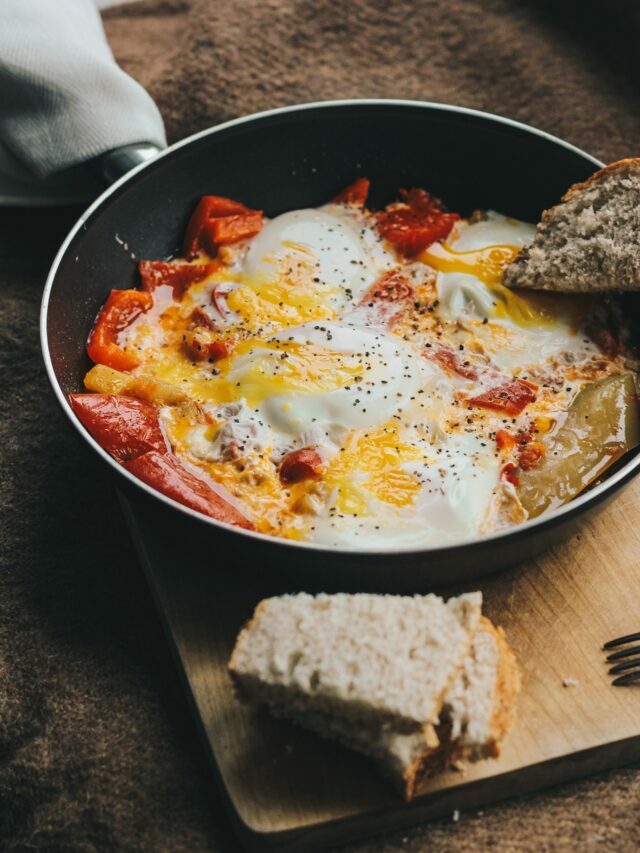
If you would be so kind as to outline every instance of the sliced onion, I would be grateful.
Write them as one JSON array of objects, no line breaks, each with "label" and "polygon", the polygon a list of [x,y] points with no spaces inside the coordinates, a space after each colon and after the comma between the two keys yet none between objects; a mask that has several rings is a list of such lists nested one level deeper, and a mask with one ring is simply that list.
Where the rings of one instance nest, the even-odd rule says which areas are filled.
[{"label": "sliced onion", "polygon": [[226,304],[226,298],[230,292],[240,287],[240,284],[232,282],[222,282],[214,287],[211,295],[213,303],[223,320],[231,313]]}]

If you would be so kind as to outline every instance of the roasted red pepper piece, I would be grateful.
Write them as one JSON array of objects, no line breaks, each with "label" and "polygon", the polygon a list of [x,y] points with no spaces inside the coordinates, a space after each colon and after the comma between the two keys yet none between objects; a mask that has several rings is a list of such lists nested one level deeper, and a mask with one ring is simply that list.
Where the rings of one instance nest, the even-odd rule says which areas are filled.
[{"label": "roasted red pepper piece", "polygon": [[438,362],[442,367],[463,377],[469,379],[477,379],[479,374],[477,370],[467,361],[463,361],[456,352],[446,348],[442,347],[435,349],[426,349],[424,352],[425,356]]},{"label": "roasted red pepper piece", "polygon": [[537,394],[537,386],[524,380],[514,379],[490,389],[468,400],[470,405],[485,408],[515,416],[520,414],[529,403],[535,401]]},{"label": "roasted red pepper piece", "polygon": [[122,395],[90,394],[70,394],[69,399],[74,412],[85,427],[102,448],[119,461],[128,461],[152,450],[161,453],[166,453],[168,449],[159,425],[157,409],[151,404],[135,398]]},{"label": "roasted red pepper piece", "polygon": [[460,218],[458,214],[446,212],[440,200],[432,196],[423,189],[414,188],[408,191],[400,190],[404,202],[390,205],[385,210],[377,215],[377,227],[382,237],[389,241],[402,256],[410,258],[419,254],[434,242],[446,238],[456,222]]},{"label": "roasted red pepper piece", "polygon": [[252,237],[259,233],[262,228],[262,212],[256,211],[251,211],[243,214],[214,218],[204,223],[201,240],[206,247],[213,253],[218,246],[225,245],[230,245]]},{"label": "roasted red pepper piece", "polygon": [[235,507],[226,500],[205,481],[190,471],[172,454],[162,454],[155,451],[151,451],[124,463],[124,467],[139,479],[168,497],[180,503],[214,519],[248,529],[254,529],[254,525]]},{"label": "roasted red pepper piece", "polygon": [[135,290],[112,290],[96,320],[87,342],[87,353],[94,362],[106,365],[114,369],[124,371],[131,370],[139,365],[140,361],[137,357],[121,348],[117,343],[117,335],[128,326],[142,313],[148,310],[154,304],[151,294]]},{"label": "roasted red pepper piece", "polygon": [[220,268],[217,262],[193,265],[187,264],[178,264],[169,262],[141,261],[139,267],[143,291],[150,292],[163,285],[172,286],[174,298],[180,300],[190,285],[203,280]]},{"label": "roasted red pepper piece", "polygon": [[334,203],[354,205],[360,207],[364,207],[368,196],[371,181],[367,178],[360,177],[335,196],[332,200]]},{"label": "roasted red pepper piece", "polygon": [[301,449],[292,451],[286,454],[281,463],[279,474],[281,481],[286,485],[300,482],[311,479],[317,479],[321,476],[322,458],[315,448],[303,448]]},{"label": "roasted red pepper piece", "polygon": [[239,202],[224,197],[214,196],[203,196],[198,203],[186,229],[183,247],[183,255],[187,260],[191,260],[197,256],[201,249],[205,248],[210,250],[211,246],[203,245],[203,236],[207,243],[211,243],[211,235],[207,235],[207,229],[211,221],[218,218],[241,216],[247,214],[259,214],[261,223],[261,212],[254,211]]}]

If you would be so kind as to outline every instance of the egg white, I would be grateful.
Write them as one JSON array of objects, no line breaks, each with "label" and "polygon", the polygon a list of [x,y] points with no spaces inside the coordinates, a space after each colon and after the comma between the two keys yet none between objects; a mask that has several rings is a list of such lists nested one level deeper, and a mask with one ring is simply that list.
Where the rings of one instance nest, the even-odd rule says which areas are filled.
[{"label": "egg white", "polygon": [[[499,481],[500,462],[494,453],[482,444],[480,437],[458,434],[446,442],[446,453],[431,453],[424,462],[405,463],[405,469],[417,474],[422,484],[413,501],[407,507],[397,508],[370,495],[366,513],[356,516],[343,515],[330,511],[332,502],[330,498],[322,515],[314,521],[310,540],[329,546],[354,548],[370,546],[383,550],[390,550],[399,546],[404,548],[454,544],[477,535]],[[351,475],[356,479],[361,476],[357,470]]]},{"label": "egg white", "polygon": [[[288,212],[269,221],[251,244],[243,264],[243,271],[246,276],[258,280],[278,278],[284,272],[294,270],[298,277],[306,278],[308,285],[333,308],[340,310],[349,305],[354,305],[379,276],[381,271],[393,264],[393,257],[380,248],[369,229],[363,229],[359,223],[341,207],[331,206],[324,209],[305,209]],[[371,251],[375,243],[378,251]]]},{"label": "egg white", "polygon": [[[359,379],[346,377],[344,386],[329,391],[310,393],[298,390],[284,391],[266,398],[255,409],[260,418],[274,433],[295,436],[311,432],[321,434],[327,443],[335,443],[349,429],[362,429],[388,419],[402,410],[411,396],[415,395],[420,384],[422,361],[407,345],[390,335],[371,329],[325,322],[290,327],[273,336],[269,342],[280,344],[281,348],[268,349],[259,345],[235,360],[228,379],[242,395],[250,376],[254,378],[258,361],[258,372],[271,373],[277,369],[290,344],[303,346],[313,344],[349,357],[360,365]],[[295,360],[295,351],[289,357]]]},{"label": "egg white", "polygon": [[[504,316],[504,308],[498,295],[476,275],[458,271],[437,273],[437,286],[441,313],[447,320],[463,322],[470,320],[488,323],[489,328],[477,330],[477,334],[493,364],[498,368],[509,371],[520,370],[541,364],[562,353],[571,353],[577,358],[587,358],[596,352],[594,345],[585,339],[571,312],[561,299],[556,300],[553,316],[538,324],[521,325],[508,315]],[[503,216],[493,211],[488,211],[485,219],[472,223],[464,222],[458,223],[447,243],[455,252],[468,252],[486,249],[495,246],[511,246],[521,248],[529,244],[535,232],[535,226]],[[492,327],[499,327],[501,331],[498,335]]]}]

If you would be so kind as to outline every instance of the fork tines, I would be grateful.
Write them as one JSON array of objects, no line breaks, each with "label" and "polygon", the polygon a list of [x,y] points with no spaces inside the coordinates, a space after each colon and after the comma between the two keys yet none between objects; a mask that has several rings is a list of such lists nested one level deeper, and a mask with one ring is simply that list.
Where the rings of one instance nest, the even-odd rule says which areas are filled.
[{"label": "fork tines", "polygon": [[619,649],[606,657],[607,662],[622,661],[609,668],[609,674],[618,676],[611,683],[616,686],[623,686],[635,683],[640,683],[640,644],[626,648],[618,648],[640,640],[640,632],[618,638],[608,642],[603,646],[603,650]]}]

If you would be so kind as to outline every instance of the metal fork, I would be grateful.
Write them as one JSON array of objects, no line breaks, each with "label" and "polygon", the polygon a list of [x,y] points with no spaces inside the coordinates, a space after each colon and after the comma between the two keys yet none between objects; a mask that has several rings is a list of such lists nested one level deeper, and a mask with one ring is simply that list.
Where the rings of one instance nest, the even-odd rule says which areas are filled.
[{"label": "metal fork", "polygon": [[[609,674],[618,676],[611,682],[615,686],[627,686],[636,682],[640,682],[640,644],[626,648],[620,649],[607,655],[606,662],[623,661],[609,667]],[[640,632],[615,639],[604,644],[603,650],[608,651],[640,640]]]}]

